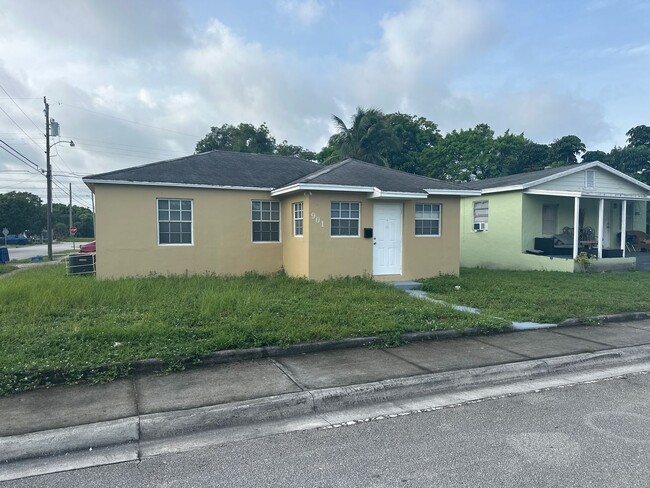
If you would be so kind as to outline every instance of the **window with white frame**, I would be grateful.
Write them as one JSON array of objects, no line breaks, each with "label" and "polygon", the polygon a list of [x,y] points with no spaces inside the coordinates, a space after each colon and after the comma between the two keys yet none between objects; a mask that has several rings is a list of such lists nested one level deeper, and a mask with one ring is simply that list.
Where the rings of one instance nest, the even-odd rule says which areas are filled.
[{"label": "window with white frame", "polygon": [[330,216],[331,230],[330,236],[359,236],[360,204],[359,202],[331,202],[331,214]]},{"label": "window with white frame", "polygon": [[253,242],[279,242],[280,238],[280,202],[270,201],[254,201],[252,203],[252,238]]},{"label": "window with white frame", "polygon": [[293,232],[294,236],[303,236],[303,202],[297,202],[293,204]]},{"label": "window with white frame", "polygon": [[158,245],[181,244],[192,244],[192,200],[188,199],[157,199],[158,227]]},{"label": "window with white frame", "polygon": [[595,170],[586,170],[584,174],[584,188],[587,189],[591,190],[595,189]]},{"label": "window with white frame", "polygon": [[440,236],[440,228],[441,204],[415,204],[415,236]]},{"label": "window with white frame", "polygon": [[474,203],[473,213],[474,230],[487,230],[488,224],[488,214],[489,208],[488,201],[478,201]]}]

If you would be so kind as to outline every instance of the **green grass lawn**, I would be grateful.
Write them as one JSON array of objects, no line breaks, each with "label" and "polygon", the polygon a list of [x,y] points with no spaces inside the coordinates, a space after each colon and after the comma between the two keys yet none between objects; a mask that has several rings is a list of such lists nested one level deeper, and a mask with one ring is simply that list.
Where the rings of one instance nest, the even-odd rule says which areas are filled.
[{"label": "green grass lawn", "polygon": [[510,271],[475,269],[462,269],[460,277],[446,276],[425,280],[423,288],[433,297],[453,303],[479,308],[482,313],[504,318],[513,321],[533,321],[555,323],[567,318],[576,317],[581,318],[604,314],[650,310],[650,273],[632,272],[624,273],[577,273]]},{"label": "green grass lawn", "polygon": [[[334,279],[320,282],[289,278],[281,274],[271,276],[249,275],[242,277],[155,277],[98,282],[93,276],[67,276],[63,264],[31,268],[0,280],[0,395],[29,389],[54,382],[104,381],[128,374],[130,361],[160,357],[173,367],[216,350],[272,345],[284,346],[304,342],[376,335],[385,337],[387,342],[394,341],[399,333],[473,327],[500,328],[510,321],[557,322],[570,317],[584,317],[617,312],[650,310],[650,273],[592,273],[522,272],[463,269],[460,277],[446,276],[424,280],[424,289],[434,297],[452,303],[481,308],[480,316],[455,311],[449,307],[414,298],[387,285],[365,278]],[[0,271],[12,268],[5,264]]]},{"label": "green grass lawn", "polygon": [[7,264],[0,264],[0,275],[8,273],[18,268],[15,267],[15,266]]},{"label": "green grass lawn", "polygon": [[[390,286],[364,278],[335,279],[321,282],[290,278],[280,274],[272,276],[251,275],[243,277],[156,277],[97,282],[94,276],[66,276],[64,265],[50,265],[21,271],[0,281],[0,394],[22,391],[52,382],[101,381],[128,374],[128,363],[138,359],[159,358],[177,365],[180,359],[193,359],[212,351],[268,345],[289,345],[294,343],[383,334],[389,342],[402,332],[474,327],[497,328],[507,325],[504,320],[458,312],[446,306],[411,297]],[[108,369],[96,370],[100,365],[114,364]]]}]

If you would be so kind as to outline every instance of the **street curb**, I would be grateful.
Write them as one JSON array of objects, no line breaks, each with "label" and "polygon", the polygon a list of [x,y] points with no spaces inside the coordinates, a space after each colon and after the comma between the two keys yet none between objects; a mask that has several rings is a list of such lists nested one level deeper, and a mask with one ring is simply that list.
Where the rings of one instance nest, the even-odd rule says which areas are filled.
[{"label": "street curb", "polygon": [[101,456],[102,449],[111,452],[111,456],[105,456],[105,461],[99,460],[95,464],[109,464],[118,459],[127,460],[140,458],[141,453],[157,453],[160,446],[175,438],[207,434],[218,440],[219,432],[233,427],[252,426],[311,417],[357,407],[461,391],[467,391],[487,386],[500,385],[599,368],[603,370],[622,365],[642,364],[650,367],[650,344],[596,352],[579,354],[393,379],[361,384],[305,391],[219,405],[150,414],[109,421],[0,438],[0,481],[38,474],[33,466],[46,457],[52,473],[57,463],[78,458],[79,465],[88,464],[88,456]]},{"label": "street curb", "polygon": [[606,323],[621,322],[647,320],[650,319],[650,312],[629,312],[625,313],[608,315],[601,315],[582,319],[576,318],[571,318],[564,320],[557,324],[558,327],[562,327],[599,324]]},{"label": "street curb", "polygon": [[111,451],[111,457],[115,459],[116,451],[120,452],[118,459],[137,459],[137,444],[139,440],[139,421],[138,416],[120,419],[17,435],[12,436],[0,437],[0,482],[26,476],[34,469],[32,465],[34,460],[49,458],[49,462],[40,464],[54,465],[54,468],[45,468],[33,474],[39,474],[56,471],[56,465],[61,463],[55,460],[57,456],[68,456],[76,453],[92,455],[95,459],[103,451]]},{"label": "street curb", "polygon": [[410,399],[422,396],[474,389],[488,385],[495,385],[533,379],[565,373],[573,373],[595,368],[605,369],[622,362],[626,364],[647,363],[650,367],[650,345],[625,348],[565,356],[421,375],[346,386],[312,390],[214,406],[199,407],[185,410],[142,415],[140,419],[140,443],[147,445],[146,450],[156,452],[150,445],[169,439],[246,425],[259,424],[333,412],[361,406]]},{"label": "street curb", "polygon": [[[304,354],[323,352],[333,350],[375,346],[381,346],[387,341],[385,336],[368,336],[366,337],[342,339],[338,340],[296,344],[284,347],[278,346],[268,346],[244,349],[234,349],[211,352],[196,359],[185,359],[181,361],[184,367],[199,367],[232,362],[278,357],[294,356]],[[521,331],[509,325],[498,329],[487,329],[477,328],[442,330],[402,333],[399,337],[400,344],[415,342],[442,340],[517,332]],[[564,327],[595,324],[609,322],[640,320],[650,319],[650,312],[635,312],[612,315],[605,315],[582,319],[574,318],[567,319],[557,324],[556,327]],[[161,359],[154,358],[131,362],[128,366],[135,374],[148,374],[157,372],[166,367],[168,363]],[[98,368],[123,366],[120,364],[113,365],[103,365]]]},{"label": "street curb", "polygon": [[603,351],[519,362],[385,380],[362,384],[311,390],[216,406],[201,407],[185,410],[144,415],[140,417],[140,441],[145,443],[244,425],[257,424],[347,409],[364,405],[388,402],[460,390],[474,389],[487,385],[496,385],[567,373],[573,373],[595,368],[605,369],[623,363],[627,364],[650,363],[650,344]]},{"label": "street curb", "polygon": [[[384,347],[387,340],[386,336],[369,336],[364,337],[307,343],[301,343],[288,346],[266,346],[254,348],[225,350],[217,351],[195,358],[183,358],[178,361],[185,368],[194,368],[234,362],[238,362],[268,358],[283,357],[345,349],[374,346]],[[497,329],[472,328],[403,333],[399,337],[399,345],[415,342],[442,340],[517,332],[522,332],[510,325]],[[168,367],[172,362],[157,358],[151,358],[127,363],[118,363],[104,364],[82,371],[82,376],[97,371],[107,371],[113,369],[129,369],[132,374],[139,375],[158,373]],[[570,318],[556,324],[553,328],[601,324],[615,322],[645,320],[650,319],[650,312],[630,312],[611,315],[603,315],[586,318]],[[67,384],[64,372],[53,370],[41,372],[41,376],[48,378],[48,386]]]}]

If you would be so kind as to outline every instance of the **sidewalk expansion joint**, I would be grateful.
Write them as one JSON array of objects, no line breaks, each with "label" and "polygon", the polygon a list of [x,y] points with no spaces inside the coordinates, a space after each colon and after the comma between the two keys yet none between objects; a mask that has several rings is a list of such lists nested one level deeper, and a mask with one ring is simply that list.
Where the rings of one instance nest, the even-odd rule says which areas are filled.
[{"label": "sidewalk expansion joint", "polygon": [[141,440],[142,436],[141,427],[141,416],[142,414],[141,409],[138,392],[136,384],[136,379],[132,378],[130,382],[135,402],[136,411],[137,427],[137,442],[136,440],[137,448],[137,452],[136,454],[138,462],[139,463],[141,459]]},{"label": "sidewalk expansion joint", "polygon": [[383,352],[406,363],[419,369],[423,371],[423,373],[434,373],[437,371],[425,367],[413,361],[409,360],[394,353],[389,350],[385,349],[379,349]]},{"label": "sidewalk expansion joint", "polygon": [[533,356],[531,356],[515,351],[515,350],[491,343],[481,339],[480,337],[473,337],[472,339],[488,346],[493,347],[500,350],[505,351],[520,357],[526,360],[533,359],[537,359]]},{"label": "sidewalk expansion joint", "polygon": [[268,359],[281,371],[284,375],[302,391],[310,391],[306,386],[301,384],[297,379],[295,379],[283,365],[274,359],[269,357]]},{"label": "sidewalk expansion joint", "polygon": [[[616,348],[621,347],[614,344],[607,343],[574,335],[567,332],[563,330],[554,330],[550,331],[553,333],[559,334],[564,336],[582,340],[603,346],[607,347],[608,349],[612,349]],[[624,347],[626,346],[621,346]]]}]

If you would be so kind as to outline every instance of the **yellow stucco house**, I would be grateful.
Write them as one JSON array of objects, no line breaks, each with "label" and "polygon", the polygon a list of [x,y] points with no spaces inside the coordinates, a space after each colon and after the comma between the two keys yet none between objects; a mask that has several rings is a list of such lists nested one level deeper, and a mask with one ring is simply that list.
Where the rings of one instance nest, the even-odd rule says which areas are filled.
[{"label": "yellow stucco house", "polygon": [[157,274],[242,274],[246,272],[270,273],[284,269],[288,275],[320,280],[335,276],[371,275],[380,280],[408,280],[442,274],[458,274],[460,258],[460,198],[481,193],[458,185],[349,159],[329,167],[292,157],[218,151],[204,153],[86,177],[84,181],[96,197],[97,276],[104,279]]}]

